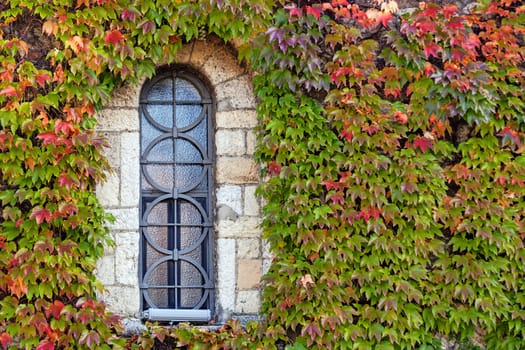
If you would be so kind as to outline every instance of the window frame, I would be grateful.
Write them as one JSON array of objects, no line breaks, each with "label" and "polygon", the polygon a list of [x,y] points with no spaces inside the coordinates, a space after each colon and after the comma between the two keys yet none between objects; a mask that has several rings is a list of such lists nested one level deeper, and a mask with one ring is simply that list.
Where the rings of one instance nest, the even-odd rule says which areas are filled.
[{"label": "window frame", "polygon": [[[214,150],[214,125],[215,105],[211,92],[205,79],[194,70],[181,66],[174,66],[160,69],[156,75],[144,83],[141,90],[139,104],[140,126],[140,193],[139,208],[140,232],[139,271],[140,309],[142,318],[155,321],[177,322],[182,321],[206,322],[214,318],[215,298],[215,253],[214,216],[215,206],[213,193],[215,189],[214,174],[215,155]],[[170,248],[174,251],[172,256],[167,255],[148,266],[146,249],[151,243],[148,239],[147,228],[152,226],[146,221],[149,214],[148,203],[152,206],[165,200],[172,200],[175,205],[179,201],[200,202],[197,198],[204,199],[206,203],[204,210],[199,209],[202,215],[201,236],[205,236],[200,244],[200,249],[204,250],[201,266],[206,272],[203,283],[202,294],[207,297],[196,305],[193,309],[180,307],[180,300],[169,307],[153,307],[152,300],[148,298],[147,291],[152,289],[145,281],[149,271],[164,262],[173,261],[175,266],[180,258],[177,247]],[[202,172],[206,172],[202,179],[207,178],[206,195],[202,196],[203,191],[192,191],[201,185],[191,186],[189,191],[179,193],[174,183],[170,192],[161,189],[148,193],[144,190],[143,177],[152,182],[145,169],[149,163],[144,157],[154,147],[153,143],[167,139],[173,142],[174,146],[173,163],[173,172],[177,165],[176,140],[184,138],[179,135],[199,125],[200,121],[186,131],[179,131],[176,126],[177,106],[198,104],[203,107],[198,118],[204,113],[206,140],[206,160],[203,154]],[[153,127],[159,128],[154,122],[154,116],[146,117],[144,110],[150,104],[158,105],[161,101],[149,100],[148,95],[154,86],[165,79],[171,79],[172,91],[172,99],[168,102],[164,101],[160,104],[167,104],[171,101],[173,126],[171,131],[162,130],[162,135],[153,139],[150,143],[143,147],[143,119],[147,120]],[[177,87],[175,83],[178,79],[187,80],[200,94],[200,101],[177,101]],[[174,293],[178,293],[185,287],[174,281],[172,286],[169,281],[166,287],[168,293],[172,288]],[[173,233],[177,230],[177,226],[182,227],[182,223],[173,222]],[[191,197],[198,192],[201,197]],[[168,219],[166,230],[170,232]],[[202,149],[194,146],[202,153]],[[181,234],[175,233],[175,237]]]}]

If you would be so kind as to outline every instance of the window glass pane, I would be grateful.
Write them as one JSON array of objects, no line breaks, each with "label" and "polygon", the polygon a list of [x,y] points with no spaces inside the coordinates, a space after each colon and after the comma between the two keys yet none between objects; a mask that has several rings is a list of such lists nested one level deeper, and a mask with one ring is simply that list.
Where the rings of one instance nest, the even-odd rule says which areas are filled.
[{"label": "window glass pane", "polygon": [[180,201],[180,223],[184,225],[184,224],[188,224],[193,225],[202,223],[202,216],[200,212],[196,206],[192,203],[185,201]]},{"label": "window glass pane", "polygon": [[176,144],[176,162],[202,162],[203,158],[198,148],[193,144],[189,141],[184,139],[177,139]]},{"label": "window glass pane", "polygon": [[[185,261],[181,261],[181,285],[186,286],[198,286],[203,284],[202,279],[203,281],[200,271],[196,267],[189,263]],[[187,308],[192,307],[199,303],[202,296],[202,290],[197,288],[187,288],[185,289],[181,289],[181,306]]]},{"label": "window glass pane", "polygon": [[175,168],[175,187],[182,189],[187,190],[194,188],[198,183],[201,178],[203,167],[199,165],[177,165]]},{"label": "window glass pane", "polygon": [[173,128],[173,105],[162,105],[148,104],[145,108],[149,114],[152,119],[163,127],[170,129]]},{"label": "window glass pane", "polygon": [[202,99],[198,91],[193,84],[186,80],[178,78],[176,81],[176,101],[198,101]]},{"label": "window glass pane", "polygon": [[177,105],[176,110],[176,123],[178,128],[184,128],[188,126],[197,121],[199,117],[202,110],[202,106],[198,105]]},{"label": "window glass pane", "polygon": [[147,121],[144,115],[142,115],[141,122],[141,145],[143,150],[156,138],[162,135],[163,131],[160,130],[156,128],[151,124]]},{"label": "window glass pane", "polygon": [[207,140],[208,136],[207,129],[207,124],[206,119],[205,119],[200,122],[200,123],[190,130],[186,132],[186,134],[192,137],[203,149],[207,154],[208,151],[207,147],[208,145]]},{"label": "window glass pane", "polygon": [[154,84],[149,91],[147,95],[147,100],[169,101],[173,101],[173,87],[172,83],[173,81],[171,77],[169,77],[161,80]]},{"label": "window glass pane", "polygon": [[148,154],[145,154],[146,160],[150,162],[160,161],[163,162],[168,162],[173,161],[173,141],[172,137],[167,139],[158,140],[155,145],[149,150]]},{"label": "window glass pane", "polygon": [[150,177],[152,181],[151,185],[160,190],[171,190],[174,182],[173,173],[173,166],[169,165],[161,165],[149,164],[143,166],[147,173]]},{"label": "window glass pane", "polygon": [[[168,218],[168,205],[167,201],[163,201],[156,204],[155,205],[155,206],[150,209],[149,214],[147,218],[147,223],[148,225],[153,224],[165,224],[169,223]],[[147,231],[150,235],[151,237],[152,232],[148,229]]]}]

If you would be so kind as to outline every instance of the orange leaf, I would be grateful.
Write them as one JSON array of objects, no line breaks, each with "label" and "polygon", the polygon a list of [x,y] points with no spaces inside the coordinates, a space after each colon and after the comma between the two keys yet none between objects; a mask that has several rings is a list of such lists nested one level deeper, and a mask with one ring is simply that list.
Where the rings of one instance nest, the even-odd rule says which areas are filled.
[{"label": "orange leaf", "polygon": [[58,25],[55,21],[51,21],[49,20],[45,22],[44,23],[42,29],[43,33],[44,33],[48,35],[56,35],[56,34],[58,30]]},{"label": "orange leaf", "polygon": [[26,294],[28,290],[27,286],[24,282],[23,278],[22,277],[18,277],[15,279],[10,281],[9,284],[9,288],[12,294],[16,295],[19,299],[22,295],[22,294]]}]

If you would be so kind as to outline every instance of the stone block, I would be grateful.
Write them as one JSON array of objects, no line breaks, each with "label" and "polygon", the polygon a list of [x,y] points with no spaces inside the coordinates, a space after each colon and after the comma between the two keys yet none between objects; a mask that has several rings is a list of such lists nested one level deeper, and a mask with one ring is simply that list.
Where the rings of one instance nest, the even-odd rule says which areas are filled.
[{"label": "stone block", "polygon": [[242,214],[242,190],[241,186],[231,185],[222,185],[217,188],[216,193],[216,202],[217,206],[223,205],[227,205],[232,209],[238,214]]},{"label": "stone block", "polygon": [[210,83],[214,86],[242,75],[246,72],[241,67],[233,53],[228,50],[228,48],[223,45],[216,48],[216,51],[203,62],[202,69],[210,81]]},{"label": "stone block", "polygon": [[254,289],[258,288],[261,282],[262,272],[262,263],[260,259],[238,259],[238,267],[237,286],[239,290],[243,290]]},{"label": "stone block", "polygon": [[139,150],[140,141],[139,132],[134,132],[132,133],[123,133],[121,136],[121,155],[122,153],[121,162],[121,187],[120,200],[122,206],[137,206],[138,208],[140,193],[140,148]]},{"label": "stone block", "polygon": [[137,107],[139,104],[139,99],[141,88],[145,80],[145,79],[135,84],[127,84],[114,90],[111,95],[110,99],[106,105],[107,108]]},{"label": "stone block", "polygon": [[113,255],[106,255],[97,261],[97,267],[95,273],[96,277],[106,286],[115,284],[115,259]]},{"label": "stone block", "polygon": [[218,130],[215,135],[216,153],[219,156],[238,156],[246,154],[246,146],[245,135],[242,130]]},{"label": "stone block", "polygon": [[112,170],[118,171],[120,164],[120,132],[104,131],[106,132],[98,132],[100,136],[106,140],[108,147],[104,149],[102,153],[107,159]]},{"label": "stone block", "polygon": [[107,208],[119,206],[119,190],[120,186],[119,179],[119,174],[115,173],[108,173],[107,176],[106,182],[98,185],[96,189],[96,193],[99,200],[102,205]]},{"label": "stone block", "polygon": [[247,155],[252,155],[255,153],[256,145],[256,135],[254,131],[253,130],[250,130],[246,131],[246,143],[247,147],[246,152]]},{"label": "stone block", "polygon": [[98,131],[108,131],[112,132],[119,131],[138,131],[140,126],[139,114],[137,109],[138,105],[138,99],[136,105],[132,105],[132,107],[120,108],[106,108],[99,112],[97,117],[99,123],[96,128]]},{"label": "stone block", "polygon": [[216,230],[218,238],[260,238],[262,231],[260,227],[259,228],[260,220],[258,217],[250,217],[240,216],[237,220],[233,221],[229,220],[225,220],[219,221],[216,225]]},{"label": "stone block", "polygon": [[109,230],[124,230],[129,231],[138,230],[139,224],[139,212],[138,207],[134,208],[126,208],[112,209],[108,209],[107,212],[111,214],[115,217],[115,221],[112,223],[108,223]]},{"label": "stone block", "polygon": [[273,256],[270,249],[270,245],[267,241],[263,239],[262,242],[262,246],[263,258],[269,259],[273,258]]},{"label": "stone block", "polygon": [[217,241],[217,268],[218,284],[217,288],[218,292],[217,298],[218,300],[218,304],[221,308],[219,317],[221,321],[225,321],[229,318],[235,307],[235,288],[236,274],[235,239],[219,239]]},{"label": "stone block", "polygon": [[190,60],[191,55],[193,48],[193,41],[192,43],[185,45],[177,51],[176,62],[182,64],[187,64]]},{"label": "stone block", "polygon": [[115,266],[116,280],[117,284],[124,285],[138,285],[138,266],[139,244],[139,234],[136,232],[120,232],[115,234],[115,258],[116,262]]},{"label": "stone block", "polygon": [[107,286],[107,292],[97,296],[100,300],[105,301],[108,305],[108,309],[122,317],[138,317],[140,310],[140,293],[137,282],[136,286]]},{"label": "stone block", "polygon": [[259,313],[260,310],[261,300],[259,291],[252,290],[250,291],[239,291],[237,297],[235,308],[235,313],[247,313],[254,314]]},{"label": "stone block", "polygon": [[261,247],[260,240],[255,238],[244,238],[237,240],[237,254],[238,258],[243,259],[258,259],[261,255]]},{"label": "stone block", "polygon": [[226,111],[240,109],[255,109],[256,105],[256,101],[253,92],[251,77],[247,74],[217,85],[215,89],[217,96],[218,104],[217,111]]},{"label": "stone block", "polygon": [[263,259],[262,262],[262,273],[263,275],[267,274],[271,266],[272,260],[273,259]]},{"label": "stone block", "polygon": [[258,183],[258,168],[254,160],[249,158],[235,157],[223,157],[217,157],[216,168],[216,180],[218,184],[230,183],[239,184]]},{"label": "stone block", "polygon": [[245,191],[244,196],[244,215],[253,216],[259,216],[260,214],[260,209],[259,200],[257,196],[256,197],[256,192],[257,186],[255,185],[246,185],[244,191]]},{"label": "stone block", "polygon": [[255,110],[249,109],[244,109],[240,110],[222,111],[216,113],[216,124],[217,128],[232,129],[237,129],[241,128],[248,129],[254,128],[257,124],[257,114]]},{"label": "stone block", "polygon": [[201,68],[209,57],[213,55],[216,51],[220,49],[217,45],[219,41],[215,38],[210,38],[206,40],[195,40],[192,47],[190,60],[189,61],[190,64],[196,67]]}]

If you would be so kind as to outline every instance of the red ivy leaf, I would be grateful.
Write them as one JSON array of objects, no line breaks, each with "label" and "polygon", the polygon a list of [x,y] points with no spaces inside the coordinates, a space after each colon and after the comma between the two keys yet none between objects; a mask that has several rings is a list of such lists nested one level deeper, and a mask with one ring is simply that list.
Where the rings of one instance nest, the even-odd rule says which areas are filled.
[{"label": "red ivy leaf", "polygon": [[446,19],[448,20],[454,15],[457,13],[458,13],[458,7],[455,5],[448,4],[443,7],[442,12]]},{"label": "red ivy leaf", "polygon": [[387,27],[389,22],[393,19],[392,13],[388,12],[385,13],[383,13],[379,14],[376,18],[375,17],[376,23],[380,23],[385,27]]},{"label": "red ivy leaf", "polygon": [[114,29],[106,34],[105,41],[106,44],[110,43],[115,44],[119,43],[123,41],[124,41],[124,37],[121,32],[117,29]]},{"label": "red ivy leaf", "polygon": [[64,308],[64,304],[60,301],[59,300],[55,300],[54,303],[49,306],[45,313],[46,314],[46,318],[49,318],[50,315],[52,315],[57,319],[59,319],[61,314],[62,309]]},{"label": "red ivy leaf", "polygon": [[0,344],[2,345],[3,349],[7,349],[7,346],[11,343],[12,339],[10,335],[4,332],[5,333],[0,334]]},{"label": "red ivy leaf", "polygon": [[11,86],[7,86],[7,87],[0,91],[0,95],[4,95],[8,97],[18,96],[18,91],[14,88],[16,87]]},{"label": "red ivy leaf", "polygon": [[51,77],[48,72],[44,73],[37,74],[35,78],[39,86],[44,87],[46,83],[46,82],[51,80]]},{"label": "red ivy leaf", "polygon": [[36,208],[32,213],[30,217],[30,219],[31,219],[35,218],[38,225],[39,224],[45,222],[43,221],[50,222],[52,217],[50,211],[46,209],[42,208]]},{"label": "red ivy leaf", "polygon": [[274,176],[279,174],[281,170],[281,165],[278,163],[274,161],[270,161],[268,165],[268,170],[270,174],[270,175]]},{"label": "red ivy leaf", "polygon": [[341,137],[345,139],[349,142],[351,142],[353,137],[353,132],[351,130],[345,129],[341,132]]},{"label": "red ivy leaf", "polygon": [[55,145],[57,140],[57,135],[54,133],[50,132],[46,132],[38,135],[37,138],[42,140],[43,141],[43,145],[51,144]]},{"label": "red ivy leaf", "polygon": [[437,58],[438,57],[438,53],[442,50],[440,46],[435,43],[430,43],[426,45],[425,44],[424,49],[425,56],[427,59],[430,58],[432,56]]},{"label": "red ivy leaf", "polygon": [[301,18],[302,14],[302,10],[300,8],[293,6],[295,7],[289,7],[289,14],[290,18],[294,16],[298,17],[296,18]]},{"label": "red ivy leaf", "polygon": [[54,343],[53,343],[48,340],[44,340],[37,346],[36,350],[54,350],[55,348],[55,347]]},{"label": "red ivy leaf", "polygon": [[76,183],[70,178],[65,174],[63,174],[59,177],[58,182],[60,186],[62,186],[66,187],[66,189],[70,190]]},{"label": "red ivy leaf", "polygon": [[312,14],[315,18],[316,20],[320,18],[322,11],[322,9],[318,6],[306,6],[306,13],[308,14]]},{"label": "red ivy leaf", "polygon": [[427,152],[425,151],[433,146],[433,141],[430,139],[425,137],[417,136],[414,140],[413,144],[413,148],[415,149],[419,148],[422,152]]},{"label": "red ivy leaf", "polygon": [[453,30],[460,30],[464,28],[464,26],[463,19],[459,17],[448,21],[446,24],[446,28]]}]

